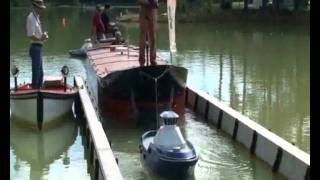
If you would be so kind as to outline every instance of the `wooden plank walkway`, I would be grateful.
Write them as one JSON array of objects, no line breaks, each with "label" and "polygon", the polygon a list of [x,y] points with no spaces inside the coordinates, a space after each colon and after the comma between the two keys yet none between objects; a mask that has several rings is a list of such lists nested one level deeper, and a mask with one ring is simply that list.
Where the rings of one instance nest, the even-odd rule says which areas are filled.
[{"label": "wooden plank walkway", "polygon": [[94,146],[93,151],[89,153],[94,153],[93,157],[97,163],[94,163],[95,172],[97,172],[96,179],[113,180],[122,180],[123,178],[120,171],[114,155],[111,148],[107,137],[104,131],[101,123],[99,120],[87,90],[81,77],[75,77],[75,83],[79,90],[79,96],[81,103],[82,108],[85,116],[87,126],[89,130],[89,134],[86,135],[91,137],[87,139],[92,141]]}]

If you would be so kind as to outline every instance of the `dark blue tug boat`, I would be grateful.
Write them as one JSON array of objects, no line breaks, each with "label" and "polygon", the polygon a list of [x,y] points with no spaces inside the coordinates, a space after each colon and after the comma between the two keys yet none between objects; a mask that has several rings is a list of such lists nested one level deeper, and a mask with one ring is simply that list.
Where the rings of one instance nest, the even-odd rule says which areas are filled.
[{"label": "dark blue tug boat", "polygon": [[184,139],[178,126],[176,126],[177,120],[179,117],[175,112],[171,111],[163,111],[160,115],[164,122],[164,124],[157,130],[151,130],[144,133],[141,138],[141,142],[139,146],[140,152],[144,161],[145,161],[146,165],[150,167],[152,171],[159,175],[163,177],[174,179],[183,179],[193,174],[194,169],[195,165],[198,160],[198,156],[193,146],[189,141]]}]

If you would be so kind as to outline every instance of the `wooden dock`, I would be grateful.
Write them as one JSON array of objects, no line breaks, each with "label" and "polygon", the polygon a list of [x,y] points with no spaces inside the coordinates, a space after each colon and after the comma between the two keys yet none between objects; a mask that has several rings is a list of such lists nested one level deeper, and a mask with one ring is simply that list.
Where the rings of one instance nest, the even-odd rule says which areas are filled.
[{"label": "wooden dock", "polygon": [[75,102],[75,111],[77,118],[84,119],[85,124],[84,124],[89,151],[90,159],[91,164],[94,170],[94,180],[122,180],[123,178],[120,171],[114,155],[110,146],[109,141],[99,120],[96,112],[84,83],[81,77],[75,77],[74,82],[75,86],[79,88],[79,94]]}]

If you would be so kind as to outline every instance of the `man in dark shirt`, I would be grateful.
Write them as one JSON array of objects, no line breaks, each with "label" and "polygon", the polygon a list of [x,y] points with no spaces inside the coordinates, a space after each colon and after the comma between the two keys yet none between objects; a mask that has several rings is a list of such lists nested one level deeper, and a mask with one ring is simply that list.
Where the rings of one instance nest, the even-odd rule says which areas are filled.
[{"label": "man in dark shirt", "polygon": [[104,34],[105,32],[105,28],[101,18],[102,9],[103,7],[99,5],[96,6],[96,11],[95,15],[94,15],[92,20],[93,24],[92,34],[94,38],[94,40],[99,41],[100,41],[100,40],[105,38]]},{"label": "man in dark shirt", "polygon": [[110,31],[109,27],[109,23],[110,21],[108,16],[107,13],[110,9],[110,4],[105,4],[105,5],[102,15],[101,13],[101,18],[105,28],[105,34],[109,33]]}]

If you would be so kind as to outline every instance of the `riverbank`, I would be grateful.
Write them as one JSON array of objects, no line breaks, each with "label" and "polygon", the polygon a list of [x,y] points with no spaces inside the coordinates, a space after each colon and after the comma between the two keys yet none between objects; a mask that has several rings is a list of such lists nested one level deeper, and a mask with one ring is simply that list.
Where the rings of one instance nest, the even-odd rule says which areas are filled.
[{"label": "riverbank", "polygon": [[[310,10],[292,11],[284,11],[276,13],[269,9],[262,10],[250,7],[247,11],[243,11],[243,4],[239,3],[233,3],[232,9],[226,10],[221,9],[217,3],[208,8],[203,7],[195,8],[191,11],[192,10],[186,10],[184,12],[177,10],[176,15],[176,22],[183,23],[196,23],[200,22],[203,23],[207,22],[222,23],[228,23],[237,22],[244,23],[248,22],[259,23],[277,23],[300,24],[309,24],[310,20]],[[124,22],[139,22],[139,17],[138,13],[139,9],[139,6],[131,5],[113,5],[111,9],[124,9],[124,11],[119,11],[120,13],[116,19],[117,21]],[[50,4],[46,5],[51,8],[68,8],[73,9],[78,8],[88,10],[93,12],[96,6],[83,4],[75,6],[76,5],[59,5],[55,6]],[[161,3],[158,13],[158,22],[166,23],[168,20],[166,12],[166,5]],[[29,7],[10,7],[13,9],[27,8]]]},{"label": "riverbank", "polygon": [[[269,12],[253,11],[244,12],[243,10],[229,10],[227,11],[223,11],[217,12],[213,14],[207,15],[209,14],[198,14],[193,12],[187,13],[176,13],[176,21],[180,23],[203,23],[207,22],[224,23],[240,22],[243,23],[247,22],[260,23],[277,23],[300,24],[309,24],[310,20],[310,12],[304,12],[285,14],[273,14]],[[118,17],[116,19],[121,22],[139,22],[139,15],[136,13],[132,13],[128,13]],[[166,13],[158,14],[158,22],[166,23],[168,20]]]},{"label": "riverbank", "polygon": [[287,23],[309,24],[310,18],[310,13],[308,12],[303,12],[283,14],[273,14],[272,12],[260,11],[253,10],[245,12],[244,11],[239,9],[240,10],[234,10],[222,11],[212,14],[208,15],[204,14],[197,14],[193,13],[183,14],[177,14],[176,18],[178,22],[216,22],[220,23],[227,22],[249,22],[268,23],[272,23],[276,22]]},{"label": "riverbank", "polygon": [[[239,3],[233,3],[232,8],[228,10],[224,10],[220,8],[219,4],[213,4],[210,8],[206,7],[197,7],[190,10],[176,10],[176,22],[183,23],[195,23],[199,22],[206,23],[204,22],[226,23],[239,22],[243,23],[247,22],[260,23],[282,23],[305,24],[309,24],[310,18],[310,10],[306,9],[298,11],[286,11],[274,12],[271,8],[263,9],[258,9],[254,7],[250,6],[248,10],[246,11],[243,10],[243,4]],[[126,10],[126,13],[121,13],[117,19],[118,21],[123,22],[139,22],[138,8],[134,9]],[[166,22],[168,21],[166,5],[162,3],[158,11],[158,22]]]}]

